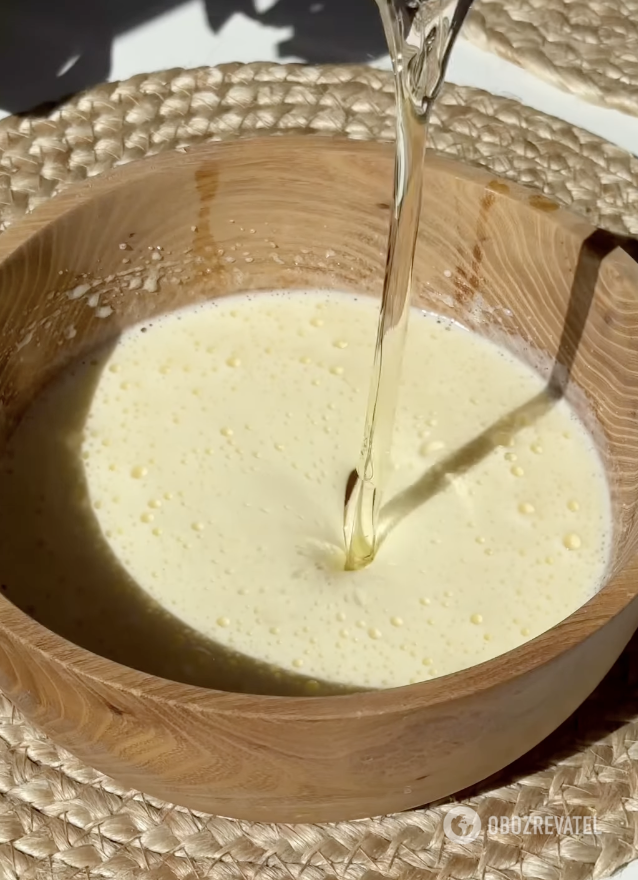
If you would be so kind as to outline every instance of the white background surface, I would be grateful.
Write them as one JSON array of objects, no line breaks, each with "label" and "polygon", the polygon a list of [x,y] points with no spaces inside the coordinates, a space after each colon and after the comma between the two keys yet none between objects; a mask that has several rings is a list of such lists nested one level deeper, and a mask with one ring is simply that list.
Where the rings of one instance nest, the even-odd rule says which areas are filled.
[{"label": "white background surface", "polygon": [[[205,12],[204,0],[177,1],[177,5],[162,14],[148,16],[142,24],[117,32],[112,42],[109,71],[99,78],[120,79],[140,73],[174,67],[192,67],[236,61],[302,61],[306,58],[287,55],[280,45],[293,37],[294,27],[267,26],[240,12],[231,13],[216,31],[212,30]],[[460,40],[450,65],[448,79],[457,84],[474,86],[505,97],[510,97],[597,134],[635,154],[638,150],[638,119],[624,116],[618,112],[589,105],[540,81],[530,74]],[[24,10],[22,23],[32,35],[39,30],[45,45],[50,46],[63,35],[59,57],[54,56],[52,77],[64,83],[75,66],[77,57],[91,52],[82,35],[73,33],[75,22],[51,18],[51,7],[58,9],[58,0],[4,0]],[[39,93],[25,89],[22,102],[19,82],[12,82],[8,91],[6,76],[15,77],[15,62],[9,71],[9,61],[2,67],[3,41],[5,59],[12,49],[19,51],[20,33],[8,33],[0,34],[0,117],[9,109],[27,111],[38,101],[50,99],[53,95],[45,93],[54,79]],[[266,14],[280,0],[252,0],[256,14]],[[616,876],[624,880],[638,880],[638,861]],[[364,59],[331,56],[331,46],[325,45],[326,57],[311,60],[347,61]],[[371,56],[365,60],[386,67],[388,58]],[[75,89],[92,85],[90,78],[74,81]],[[307,8],[320,14],[324,5],[320,0]],[[17,78],[28,79],[30,69],[28,61]],[[61,3],[62,14],[74,5],[70,0]],[[369,16],[376,16],[374,4],[369,2]],[[84,0],[92,9],[95,0]],[[209,6],[214,7],[215,0],[209,0]]]}]

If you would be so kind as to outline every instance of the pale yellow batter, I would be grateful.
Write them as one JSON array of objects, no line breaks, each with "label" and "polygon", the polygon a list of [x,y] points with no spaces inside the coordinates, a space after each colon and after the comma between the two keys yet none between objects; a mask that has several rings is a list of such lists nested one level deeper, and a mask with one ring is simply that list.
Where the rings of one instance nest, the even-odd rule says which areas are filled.
[{"label": "pale yellow batter", "polygon": [[[195,630],[248,656],[309,677],[365,687],[395,686],[449,673],[498,655],[545,631],[584,603],[601,584],[609,557],[611,519],[604,471],[588,435],[564,402],[553,406],[537,420],[531,408],[521,430],[495,432],[490,452],[459,473],[430,470],[543,389],[542,379],[512,356],[450,323],[412,312],[394,447],[395,468],[389,495],[396,517],[373,565],[359,573],[343,571],[342,518],[346,480],[358,457],[378,313],[378,302],[329,292],[240,296],[165,318],[126,334],[110,354],[96,383],[80,442],[89,493],[98,522],[115,555],[147,593]],[[33,409],[21,429],[25,454],[36,455],[38,433],[46,432],[52,411],[82,377],[70,376]],[[434,477],[407,507],[395,496],[429,473]]]}]

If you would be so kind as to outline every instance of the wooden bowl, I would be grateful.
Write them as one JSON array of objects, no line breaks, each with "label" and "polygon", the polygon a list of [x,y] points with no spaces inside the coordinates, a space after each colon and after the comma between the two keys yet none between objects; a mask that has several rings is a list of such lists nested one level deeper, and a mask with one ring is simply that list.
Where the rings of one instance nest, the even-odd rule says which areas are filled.
[{"label": "wooden bowl", "polygon": [[[414,291],[415,304],[450,316],[509,345],[533,361],[559,362],[551,381],[594,418],[612,492],[615,527],[610,581],[589,603],[552,630],[504,656],[450,676],[397,689],[317,698],[234,694],[174,682],[123,666],[68,642],[0,595],[0,686],[27,718],[83,761],[133,788],[194,809],[254,820],[291,822],[354,818],[407,809],[463,789],[510,763],[544,738],[574,711],[610,669],[638,625],[636,503],[638,496],[638,268],[616,238],[597,231],[544,198],[443,159],[429,159]],[[321,138],[253,139],[170,154],[126,166],[59,196],[0,236],[0,432],[5,438],[36,393],[69,359],[115,337],[130,324],[196,301],[250,289],[325,287],[380,295],[391,199],[393,148]],[[68,294],[89,277],[101,292],[99,310]],[[143,287],[131,289],[129,271],[143,271]],[[149,248],[163,247],[163,262],[151,262]]]}]

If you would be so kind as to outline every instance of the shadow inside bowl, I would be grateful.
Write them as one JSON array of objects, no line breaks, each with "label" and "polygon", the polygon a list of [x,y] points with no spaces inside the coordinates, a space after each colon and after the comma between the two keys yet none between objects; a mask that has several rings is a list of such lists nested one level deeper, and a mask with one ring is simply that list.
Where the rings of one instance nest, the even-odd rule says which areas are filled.
[{"label": "shadow inside bowl", "polygon": [[45,407],[46,433],[29,430],[29,411],[13,434],[0,461],[0,530],[1,590],[8,599],[47,628],[89,651],[124,665],[169,680],[238,693],[290,695],[334,694],[352,692],[352,688],[326,681],[318,681],[262,663],[212,641],[185,624],[149,597],[114,553],[97,520],[86,479],[81,446],[86,419],[101,374],[116,343],[84,357],[75,373],[80,379],[64,382],[63,393],[43,394],[34,407]]}]

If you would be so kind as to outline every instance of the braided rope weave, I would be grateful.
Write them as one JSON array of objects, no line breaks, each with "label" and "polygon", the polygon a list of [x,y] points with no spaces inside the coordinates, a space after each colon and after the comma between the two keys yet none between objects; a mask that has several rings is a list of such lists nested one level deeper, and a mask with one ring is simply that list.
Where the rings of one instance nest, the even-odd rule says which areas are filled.
[{"label": "braided rope weave", "polygon": [[479,0],[466,26],[464,34],[481,48],[491,51],[531,72],[559,88],[572,93],[592,103],[613,108],[632,115],[638,115],[638,0],[505,0]]},{"label": "braided rope weave", "polygon": [[[47,116],[10,117],[0,122],[0,229],[63,188],[121,164],[172,149],[183,149],[201,142],[260,134],[307,132],[347,135],[355,139],[393,139],[395,112],[393,84],[389,74],[360,66],[305,67],[254,63],[188,71],[174,70],[138,76],[124,82],[103,85],[75,98]],[[613,231],[638,232],[638,160],[602,139],[512,101],[470,89],[449,87],[442,94],[433,118],[432,145],[438,151],[490,169],[496,174],[538,189]]]},{"label": "braided rope weave", "polygon": [[[638,674],[638,641],[597,691],[565,726],[511,771],[467,796],[483,820],[484,835],[463,845],[447,840],[442,829],[448,803],[383,818],[319,825],[269,825],[202,815],[126,790],[53,745],[0,697],[0,880],[202,880],[323,880],[373,880],[383,877],[405,880],[523,880],[599,880],[638,855]],[[394,131],[394,99],[390,76],[365,68],[256,65],[187,71],[167,71],[96,88],[43,117],[10,118],[0,123],[0,225],[6,226],[64,188],[120,164],[210,140],[290,132],[342,134],[361,139],[391,139]],[[638,160],[591,135],[512,102],[472,90],[452,88],[444,92],[433,125],[433,140],[436,150],[487,167],[501,176],[528,184],[614,230],[638,233]],[[520,835],[489,832],[487,818],[530,814],[552,817],[596,815],[597,835]]]}]

